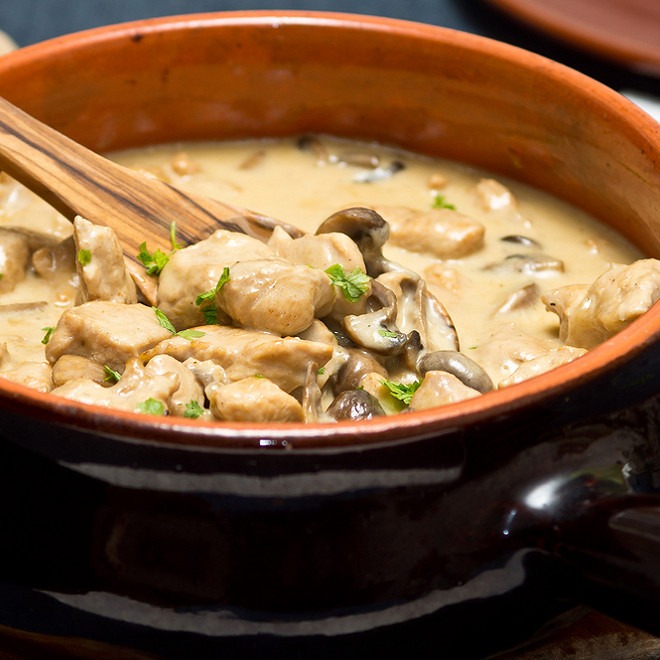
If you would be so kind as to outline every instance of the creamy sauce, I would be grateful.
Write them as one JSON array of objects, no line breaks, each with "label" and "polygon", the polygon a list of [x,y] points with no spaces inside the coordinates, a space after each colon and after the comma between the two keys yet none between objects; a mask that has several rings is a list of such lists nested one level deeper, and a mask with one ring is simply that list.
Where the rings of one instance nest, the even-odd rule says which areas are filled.
[{"label": "creamy sauce", "polygon": [[[447,311],[457,331],[461,352],[478,354],[498,330],[505,329],[509,352],[500,359],[496,350],[479,358],[497,386],[528,359],[511,353],[511,343],[520,334],[563,349],[558,315],[548,312],[540,294],[570,285],[592,283],[613,264],[629,264],[643,258],[642,252],[586,214],[538,190],[462,165],[378,146],[322,137],[304,140],[166,145],[111,154],[111,158],[122,164],[165,179],[172,185],[285,221],[313,234],[321,223],[338,210],[356,206],[376,209],[391,224],[392,232],[384,251],[385,257],[423,276],[431,293]],[[49,392],[53,386],[45,352],[46,336],[56,326],[63,311],[79,303],[80,266],[74,260],[71,224],[6,176],[0,180],[0,230],[12,230],[29,237],[32,265],[0,298],[0,374]],[[460,242],[440,258],[422,218],[429,213],[476,226],[484,236]],[[455,383],[444,383],[442,370],[432,367],[436,383],[419,407],[428,407],[479,394],[473,389],[457,391]],[[256,377],[262,374],[250,373],[233,395],[234,381],[205,386],[207,401],[220,384],[226,388],[218,401],[240,400],[263,386]],[[69,247],[53,272],[42,264],[36,273],[34,249],[41,245]],[[153,373],[179,358],[176,347],[154,361]],[[380,399],[381,377],[374,374],[361,388]],[[213,377],[206,367],[189,367],[200,383]],[[328,381],[318,375],[326,406],[336,393],[329,391]],[[275,393],[273,410],[289,405],[301,407],[290,395],[283,404]],[[140,383],[139,364],[120,383]],[[287,391],[295,394],[305,370],[305,365]],[[95,381],[102,391],[86,401],[102,400],[107,383]],[[659,267],[653,263],[652,286],[658,289]],[[445,386],[450,389],[440,403],[433,402]],[[170,414],[180,414],[185,401],[170,409]],[[396,412],[400,407],[383,404],[385,412]],[[402,208],[411,218],[396,220]],[[338,369],[336,352],[328,367]],[[185,291],[191,300],[203,291]],[[145,396],[130,390],[133,399]],[[0,244],[0,266],[5,255]],[[409,372],[401,382],[414,378]]]},{"label": "creamy sauce", "polygon": [[[115,154],[117,162],[166,177],[176,186],[289,222],[311,232],[331,213],[348,206],[404,206],[422,210],[430,209],[439,193],[460,212],[485,224],[486,230],[484,247],[468,257],[439,261],[431,256],[389,245],[385,254],[425,276],[431,290],[448,310],[457,328],[462,348],[478,346],[500,324],[515,322],[524,332],[551,338],[557,337],[557,317],[547,312],[541,302],[503,315],[496,313],[510,295],[534,281],[542,291],[573,283],[589,283],[606,270],[611,262],[629,263],[642,256],[639,250],[585,213],[553,197],[519,183],[498,177],[515,195],[517,209],[486,210],[474,190],[479,181],[493,175],[452,162],[428,158],[368,144],[362,145],[326,139],[322,142],[330,156],[319,158],[317,152],[299,149],[293,141],[208,144],[167,145]],[[522,234],[539,242],[542,252],[564,261],[565,271],[525,276],[499,275],[484,268],[522,250],[498,239],[511,234]],[[342,157],[355,161],[357,154],[379,154],[382,165],[402,160],[407,167],[390,177],[374,183],[358,183],[353,180],[366,169],[343,162]],[[174,170],[172,163],[190,162],[190,173]],[[433,184],[440,179],[444,183],[438,188]]]}]

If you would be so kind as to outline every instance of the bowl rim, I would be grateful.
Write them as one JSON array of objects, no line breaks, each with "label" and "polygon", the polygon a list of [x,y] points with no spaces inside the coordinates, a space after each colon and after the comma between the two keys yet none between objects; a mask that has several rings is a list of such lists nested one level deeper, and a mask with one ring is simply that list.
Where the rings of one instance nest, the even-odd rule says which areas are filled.
[{"label": "bowl rim", "polygon": [[[506,418],[546,398],[570,395],[574,389],[602,376],[605,371],[634,358],[660,339],[660,305],[659,301],[653,308],[616,335],[578,359],[523,382],[475,398],[430,409],[366,420],[329,423],[250,423],[190,420],[177,417],[157,417],[78,402],[35,390],[8,380],[0,379],[0,410],[25,412],[44,421],[121,440],[209,449],[333,449],[350,447],[356,449],[442,435],[489,420]],[[613,115],[626,115],[625,128],[638,131],[654,149],[655,164],[660,170],[660,125],[632,102],[603,84],[567,66],[527,50],[486,37],[439,26],[386,17],[326,11],[247,10],[181,14],[123,22],[75,32],[24,47],[4,56],[2,66],[50,57],[96,43],[162,31],[241,24],[270,29],[283,23],[393,32],[409,38],[460,42],[461,48],[478,51],[485,57],[495,57],[526,68],[543,68],[544,75],[559,78],[583,97],[589,96]]]}]

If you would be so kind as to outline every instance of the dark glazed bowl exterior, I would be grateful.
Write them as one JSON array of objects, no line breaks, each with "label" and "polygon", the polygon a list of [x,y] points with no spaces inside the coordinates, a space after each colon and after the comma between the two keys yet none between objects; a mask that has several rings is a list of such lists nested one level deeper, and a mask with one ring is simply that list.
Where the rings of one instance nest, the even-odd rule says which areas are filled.
[{"label": "dark glazed bowl exterior", "polygon": [[[660,388],[660,307],[656,306],[626,330],[573,363],[519,385],[442,408],[365,422],[328,425],[211,424],[110,411],[44,395],[6,381],[0,384],[5,456],[2,468],[7,495],[21,492],[21,508],[5,515],[14,540],[0,551],[5,573],[0,624],[29,632],[127,647],[182,658],[194,643],[197,657],[232,656],[355,657],[377,651],[384,657],[424,657],[454,643],[472,658],[518,642],[564,611],[584,601],[658,633],[660,572],[657,561],[658,392]],[[613,91],[565,67],[513,47],[450,30],[381,18],[315,13],[245,12],[166,18],[99,29],[32,46],[0,59],[0,95],[98,152],[167,141],[295,135],[312,131],[375,140],[478,165],[542,188],[584,208],[623,233],[651,256],[660,256],[660,128],[652,119]]]}]

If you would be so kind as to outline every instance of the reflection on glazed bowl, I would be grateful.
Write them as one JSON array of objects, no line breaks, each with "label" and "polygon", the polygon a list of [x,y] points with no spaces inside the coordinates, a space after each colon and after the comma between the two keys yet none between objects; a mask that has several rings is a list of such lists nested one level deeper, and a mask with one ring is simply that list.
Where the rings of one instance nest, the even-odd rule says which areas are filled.
[{"label": "reflection on glazed bowl", "polygon": [[[31,606],[46,615],[62,608],[74,617],[69,634],[180,654],[187,635],[243,653],[256,648],[310,650],[321,635],[332,651],[376,643],[385,632],[402,644],[442,626],[442,644],[459,640],[480,653],[523,637],[564,607],[556,572],[568,565],[573,584],[590,586],[572,596],[652,627],[647,601],[658,597],[658,576],[647,560],[647,540],[636,532],[653,499],[655,451],[651,439],[660,374],[660,307],[656,307],[580,359],[528,381],[455,404],[391,417],[333,424],[254,424],[151,417],[66,401],[3,380],[0,401],[7,443],[20,446],[10,461],[41,473],[43,496],[52,488],[81,496],[33,499],[24,506],[37,519],[59,520],[72,533],[54,543],[62,552],[49,552],[32,586],[44,591]],[[0,94],[42,120],[98,152],[183,140],[277,137],[316,133],[371,140],[475,165],[545,190],[595,215],[652,257],[660,257],[660,131],[656,123],[623,97],[572,70],[513,47],[450,30],[381,18],[314,13],[248,12],[158,19],[95,30],[28,47],[0,59]],[[609,556],[620,558],[618,571],[599,583]],[[607,535],[614,514],[619,515],[616,542]],[[13,557],[29,566],[19,538]]]}]

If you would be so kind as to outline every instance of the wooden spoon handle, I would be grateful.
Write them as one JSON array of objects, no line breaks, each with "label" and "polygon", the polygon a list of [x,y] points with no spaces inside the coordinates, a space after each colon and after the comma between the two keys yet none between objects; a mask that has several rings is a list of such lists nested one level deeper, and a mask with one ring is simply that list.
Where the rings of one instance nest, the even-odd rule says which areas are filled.
[{"label": "wooden spoon handle", "polygon": [[127,169],[98,155],[30,116],[0,97],[0,168],[38,195],[70,220],[79,214],[94,223],[108,225],[114,229],[128,257],[135,260],[141,243],[146,241],[149,248],[170,249],[170,226],[175,221],[177,241],[183,244],[197,242],[219,228],[235,230],[263,239],[267,238],[276,224],[282,226],[295,237],[303,233],[296,228],[243,209],[238,209],[214,200],[186,193],[164,182]]}]

